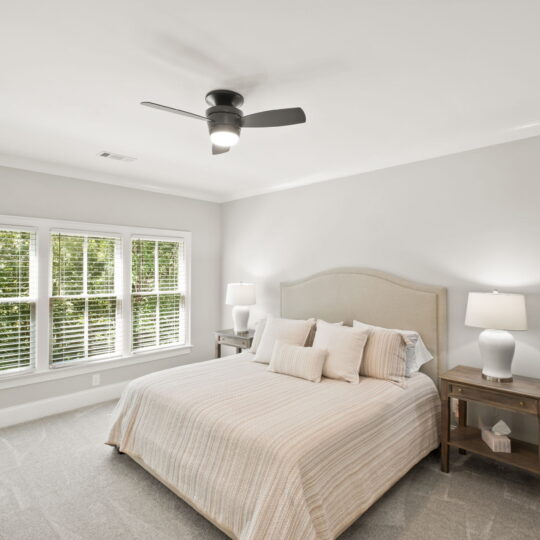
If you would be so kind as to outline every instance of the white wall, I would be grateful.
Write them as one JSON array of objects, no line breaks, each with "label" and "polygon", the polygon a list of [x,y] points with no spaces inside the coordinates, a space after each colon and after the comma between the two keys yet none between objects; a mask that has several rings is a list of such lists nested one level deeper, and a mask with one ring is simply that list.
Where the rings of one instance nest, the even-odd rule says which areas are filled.
[{"label": "white wall", "polygon": [[[490,290],[495,287],[508,292],[527,293],[529,332],[515,333],[517,348],[513,369],[515,373],[540,377],[540,139],[533,138],[294,189],[227,203],[223,207],[222,221],[223,249],[223,287],[230,281],[256,281],[258,301],[252,320],[266,312],[279,314],[279,283],[340,266],[361,266],[384,270],[409,279],[447,287],[449,296],[449,367],[459,364],[481,366],[476,342],[479,330],[463,326],[467,292],[473,290]],[[230,309],[223,308],[223,326],[231,325]],[[525,423],[526,429],[533,430],[533,423]]]},{"label": "white wall", "polygon": [[[88,222],[184,230],[192,232],[192,337],[193,349],[191,354],[126,367],[105,370],[101,372],[102,385],[113,385],[159,369],[163,369],[185,363],[210,359],[213,355],[213,333],[220,323],[220,208],[218,204],[97,183],[9,168],[0,167],[0,214],[61,219]],[[46,399],[89,389],[92,374],[84,374],[42,383],[0,390],[0,408],[23,405],[36,400]]]}]

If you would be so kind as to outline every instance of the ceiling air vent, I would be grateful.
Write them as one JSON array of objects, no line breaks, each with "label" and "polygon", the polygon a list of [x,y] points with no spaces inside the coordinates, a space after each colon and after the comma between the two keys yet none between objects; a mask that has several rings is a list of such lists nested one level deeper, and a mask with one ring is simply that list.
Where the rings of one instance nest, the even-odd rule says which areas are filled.
[{"label": "ceiling air vent", "polygon": [[110,159],[118,161],[129,162],[133,162],[137,159],[136,158],[123,155],[105,151],[104,151],[97,154],[101,157]]}]

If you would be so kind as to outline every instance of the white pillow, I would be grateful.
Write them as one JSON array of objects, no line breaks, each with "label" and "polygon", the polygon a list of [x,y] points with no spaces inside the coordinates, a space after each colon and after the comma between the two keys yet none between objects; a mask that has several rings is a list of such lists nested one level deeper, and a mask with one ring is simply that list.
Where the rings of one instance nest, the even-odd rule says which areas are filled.
[{"label": "white pillow", "polygon": [[253,339],[252,344],[248,351],[254,354],[256,353],[261,340],[262,336],[264,332],[266,322],[266,318],[263,318],[255,323],[255,330]]},{"label": "white pillow", "polygon": [[305,345],[307,347],[312,347],[315,335],[315,334],[317,327],[320,323],[336,325],[342,326],[344,323],[343,321],[334,323],[327,323],[327,322],[320,319],[317,319],[316,325],[313,325]]},{"label": "white pillow", "polygon": [[[419,371],[422,365],[433,359],[433,357],[425,345],[419,333],[414,331],[394,329],[408,339],[406,341],[406,367],[405,376],[410,377],[415,373]],[[381,327],[360,322],[355,320],[352,327],[363,328],[385,329]]]},{"label": "white pillow", "polygon": [[301,378],[318,383],[321,381],[323,367],[327,354],[327,350],[287,344],[280,341],[276,341],[273,351],[268,370],[274,372]]},{"label": "white pillow", "polygon": [[307,321],[303,320],[299,320],[275,318],[269,315],[266,320],[265,326],[254,360],[257,362],[269,364],[276,340],[292,345],[304,346],[306,342],[312,327],[316,322],[312,319]]},{"label": "white pillow", "polygon": [[320,349],[326,349],[328,352],[323,369],[323,375],[329,378],[347,381],[353,383],[359,383],[359,371],[362,359],[363,352],[369,333],[369,329],[361,329],[326,323],[323,321],[318,321],[313,347]]}]

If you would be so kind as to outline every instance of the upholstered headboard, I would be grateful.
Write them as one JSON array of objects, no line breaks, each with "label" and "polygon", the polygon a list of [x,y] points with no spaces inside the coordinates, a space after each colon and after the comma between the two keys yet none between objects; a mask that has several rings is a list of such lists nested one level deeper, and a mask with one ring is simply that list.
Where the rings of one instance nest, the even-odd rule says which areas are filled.
[{"label": "upholstered headboard", "polygon": [[446,303],[447,294],[445,288],[422,284],[406,280],[380,271],[361,268],[339,268],[319,273],[306,278],[281,284],[281,315],[286,318],[305,319],[312,317],[323,319],[329,322],[343,321],[349,325],[356,320],[384,327],[418,331],[435,359],[423,366],[422,371],[429,375],[438,386],[438,374],[443,372],[446,365],[447,332]]}]

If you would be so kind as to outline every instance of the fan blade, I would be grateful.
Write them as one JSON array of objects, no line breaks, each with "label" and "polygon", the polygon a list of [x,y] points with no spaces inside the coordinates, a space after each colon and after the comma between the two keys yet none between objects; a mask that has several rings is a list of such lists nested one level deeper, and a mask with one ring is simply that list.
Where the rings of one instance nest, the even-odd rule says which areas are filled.
[{"label": "fan blade", "polygon": [[248,115],[242,118],[242,127],[274,127],[298,124],[306,122],[306,117],[302,108],[297,107],[293,108],[281,109],[265,111]]},{"label": "fan blade", "polygon": [[223,146],[212,145],[212,154],[215,155],[225,153],[229,151],[231,149],[228,147],[221,147]]},{"label": "fan blade", "polygon": [[181,110],[166,106],[151,102],[141,102],[141,105],[173,113],[201,120],[208,121],[207,117],[201,116],[196,114]]}]

